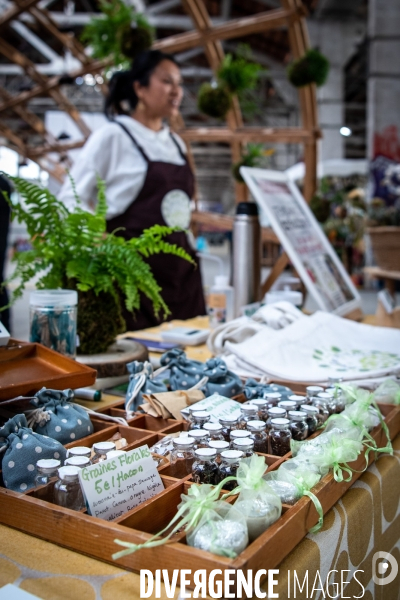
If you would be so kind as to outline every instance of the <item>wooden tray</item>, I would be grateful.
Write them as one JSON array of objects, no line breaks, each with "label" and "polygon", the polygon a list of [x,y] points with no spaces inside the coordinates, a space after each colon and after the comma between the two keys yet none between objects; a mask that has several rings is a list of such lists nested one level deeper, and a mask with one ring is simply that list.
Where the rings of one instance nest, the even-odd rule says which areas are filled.
[{"label": "wooden tray", "polygon": [[96,371],[37,343],[29,343],[10,340],[9,346],[0,347],[0,401],[10,399],[20,395],[33,395],[43,386],[55,389],[77,388],[92,385],[96,379]]},{"label": "wooden tray", "polygon": [[[182,493],[186,493],[192,484],[190,475],[179,478],[171,476],[170,466],[166,465],[158,468],[166,490],[110,523],[81,512],[75,512],[52,504],[46,500],[51,486],[19,494],[0,487],[0,522],[46,540],[129,570],[138,571],[142,568],[153,570],[161,567],[171,573],[178,565],[180,569],[205,569],[208,573],[214,569],[268,569],[276,567],[319,520],[313,503],[305,496],[293,506],[283,505],[282,517],[233,560],[187,546],[184,533],[178,533],[170,544],[144,550],[123,558],[116,562],[112,561],[111,555],[120,549],[113,541],[117,538],[137,544],[145,541],[153,534],[165,527],[174,515]],[[94,434],[66,446],[90,445],[97,441],[110,439],[118,430],[127,440],[129,450],[146,443],[150,446],[170,432],[186,429],[188,424],[183,421],[155,419],[148,416],[137,416],[130,420],[128,427],[117,425],[94,419]],[[341,497],[362,472],[354,472],[351,482],[336,483],[331,474],[326,475],[313,490],[321,502],[325,514]],[[400,432],[400,408],[381,404],[380,408],[388,426],[391,440]],[[264,455],[267,470],[274,470],[291,457],[290,453],[282,457]],[[370,433],[381,447],[387,443],[380,425]],[[361,456],[351,466],[360,471],[365,467],[365,456]],[[114,414],[123,410],[123,403],[105,411]],[[373,462],[374,457],[372,452],[368,461]]]}]

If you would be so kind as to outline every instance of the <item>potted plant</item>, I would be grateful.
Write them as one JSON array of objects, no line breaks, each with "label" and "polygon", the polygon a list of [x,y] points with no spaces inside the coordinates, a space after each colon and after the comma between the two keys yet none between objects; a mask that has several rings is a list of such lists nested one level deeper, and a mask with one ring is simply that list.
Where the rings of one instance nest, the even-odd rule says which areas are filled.
[{"label": "potted plant", "polygon": [[108,234],[106,228],[106,199],[104,182],[98,179],[98,202],[94,215],[82,209],[78,197],[75,209],[70,211],[46,189],[20,178],[8,176],[23,199],[23,203],[11,204],[14,218],[26,225],[31,241],[32,249],[15,254],[16,269],[7,283],[14,280],[18,282],[11,301],[20,297],[28,281],[37,276],[36,285],[38,289],[52,289],[65,288],[78,290],[78,321],[77,328],[80,341],[79,353],[92,354],[106,351],[117,335],[123,331],[125,325],[121,312],[120,302],[122,297],[129,312],[140,308],[140,291],[151,300],[156,314],[169,315],[169,310],[160,294],[161,290],[144,258],[160,252],[172,254],[192,262],[192,258],[182,248],[168,242],[163,238],[177,229],[158,225],[144,231],[141,236],[128,241],[114,233]]},{"label": "potted plant", "polygon": [[82,34],[82,41],[92,47],[92,57],[101,59],[113,56],[115,65],[123,64],[128,59],[133,59],[138,53],[151,47],[154,39],[154,29],[143,15],[136,12],[133,6],[129,6],[120,0],[113,0],[109,1],[101,0],[100,5],[102,16],[92,18],[85,28]]},{"label": "potted plant", "polygon": [[245,183],[240,173],[240,168],[243,166],[252,167],[263,166],[263,162],[265,161],[265,157],[271,156],[274,152],[273,148],[265,150],[263,144],[258,144],[248,143],[246,150],[242,152],[241,160],[236,163],[232,166],[232,170],[235,180],[241,183]]},{"label": "potted plant", "polygon": [[318,86],[325,84],[329,71],[329,61],[325,56],[316,49],[309,49],[304,55],[290,64],[287,69],[288,79],[295,87],[302,87],[309,84],[314,83]]},{"label": "potted plant", "polygon": [[369,234],[375,259],[379,268],[386,270],[393,270],[400,271],[400,198],[393,206],[387,206],[383,199],[378,198],[374,198],[371,203],[368,210],[367,227],[367,233]]}]

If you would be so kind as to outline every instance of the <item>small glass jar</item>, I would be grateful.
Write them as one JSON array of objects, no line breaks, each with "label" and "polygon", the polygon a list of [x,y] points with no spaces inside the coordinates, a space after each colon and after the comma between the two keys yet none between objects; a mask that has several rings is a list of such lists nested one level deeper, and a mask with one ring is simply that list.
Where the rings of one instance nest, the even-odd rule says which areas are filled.
[{"label": "small glass jar", "polygon": [[238,439],[242,439],[250,437],[250,432],[246,429],[247,430],[241,429],[234,429],[236,430],[231,430],[230,434],[230,438],[231,447],[232,449],[234,441]]},{"label": "small glass jar", "polygon": [[189,427],[189,431],[199,429],[203,429],[204,424],[209,422],[211,417],[210,413],[206,411],[196,411],[192,413],[192,417],[193,421]]},{"label": "small glass jar", "polygon": [[311,435],[317,431],[318,425],[318,408],[314,406],[305,404],[300,407],[302,412],[306,413],[306,421],[308,428],[308,434]]},{"label": "small glass jar", "polygon": [[[237,470],[240,463],[240,459],[244,457],[244,453],[239,450],[227,450],[222,452],[221,457],[221,463],[219,466],[219,480],[220,482],[224,479],[231,476],[236,477]],[[224,484],[224,490],[232,491],[238,485],[237,481],[230,481]]]},{"label": "small glass jar", "polygon": [[93,445],[93,450],[95,454],[92,460],[92,464],[94,464],[107,460],[107,456],[108,452],[116,449],[116,445],[112,442],[98,442]]},{"label": "small glass jar", "polygon": [[197,406],[196,408],[196,404],[189,406],[188,409],[189,413],[185,418],[188,423],[192,423],[194,422],[193,417],[193,413],[195,412],[199,412],[200,410]]},{"label": "small glass jar", "polygon": [[293,439],[297,441],[304,441],[308,436],[308,428],[306,420],[308,415],[302,411],[296,410],[294,411],[289,411],[288,416],[290,423],[290,428]]},{"label": "small glass jar", "polygon": [[230,442],[230,431],[237,428],[238,418],[236,417],[231,416],[223,417],[219,418],[219,421],[223,428],[221,432],[223,436],[225,441]]},{"label": "small glass jar", "polygon": [[181,478],[186,476],[192,473],[192,469],[195,458],[194,450],[195,440],[189,436],[183,436],[173,439],[173,448],[170,453],[170,467],[169,472],[172,477]]},{"label": "small glass jar", "polygon": [[318,422],[318,427],[322,426],[326,421],[330,415],[326,401],[322,398],[315,396],[316,397],[312,397],[312,406],[314,406],[319,409],[318,410],[318,416],[317,414]]},{"label": "small glass jar", "polygon": [[80,469],[78,467],[70,466],[65,466],[58,469],[59,478],[54,487],[54,502],[58,505],[72,510],[79,511],[85,508],[85,503],[79,480],[79,473]]},{"label": "small glass jar", "polygon": [[335,399],[336,405],[336,414],[338,414],[342,412],[345,408],[345,398],[343,392],[340,388],[327,388],[325,391],[328,393],[332,393]]},{"label": "small glass jar", "polygon": [[237,429],[246,429],[247,422],[253,420],[257,419],[258,407],[250,402],[249,404],[245,404],[240,407],[241,413],[238,420]]},{"label": "small glass jar", "polygon": [[271,420],[271,429],[269,435],[269,444],[271,452],[270,453],[277,456],[283,456],[289,452],[290,452],[290,441],[292,438],[290,428],[290,423],[289,419],[283,418],[277,418]]},{"label": "small glass jar", "polygon": [[[60,461],[55,459],[42,459],[36,462],[36,466],[35,487],[40,488],[58,480],[58,470],[61,465]],[[41,489],[37,491],[37,496],[50,502],[54,502],[54,488]]]},{"label": "small glass jar", "polygon": [[300,410],[301,405],[305,403],[306,397],[294,394],[288,397],[288,401],[295,402],[296,404],[296,409],[294,410]]},{"label": "small glass jar", "polygon": [[247,422],[247,428],[250,434],[250,438],[254,440],[254,452],[266,454],[268,453],[268,437],[266,431],[266,426],[265,421],[255,420]]},{"label": "small glass jar", "polygon": [[297,405],[296,402],[288,400],[284,400],[284,401],[279,402],[278,407],[281,408],[285,409],[287,413],[290,411],[296,410],[297,409]]},{"label": "small glass jar", "polygon": [[335,386],[335,385],[343,382],[343,378],[341,377],[328,377],[328,383],[330,388],[336,387]]},{"label": "small glass jar", "polygon": [[81,446],[77,446],[72,448],[67,449],[67,458],[69,458],[73,456],[78,456],[87,458],[91,461],[92,450],[88,447]]},{"label": "small glass jar", "polygon": [[270,408],[278,406],[278,404],[282,399],[282,394],[278,392],[266,392],[263,394],[263,398],[267,401],[267,408]]},{"label": "small glass jar", "polygon": [[205,423],[204,425],[204,429],[209,432],[210,438],[210,440],[224,440],[224,437],[222,433],[223,427],[220,423],[216,423],[212,422],[214,423]]},{"label": "small glass jar", "polygon": [[268,411],[268,418],[266,422],[266,430],[268,434],[271,428],[271,420],[275,418],[286,418],[287,414],[286,410],[283,408],[275,407],[271,407]]},{"label": "small glass jar", "polygon": [[194,450],[202,448],[207,448],[208,446],[208,442],[210,441],[210,437],[209,432],[203,429],[196,429],[190,431],[190,437],[194,439]]},{"label": "small glass jar", "polygon": [[217,454],[215,449],[207,447],[209,448],[200,448],[195,451],[195,459],[192,468],[192,477],[194,482],[200,484],[205,484],[218,485],[219,471],[218,466],[215,460]]},{"label": "small glass jar", "polygon": [[306,397],[308,401],[308,403],[311,403],[313,398],[317,396],[317,394],[324,391],[324,388],[320,386],[311,385],[306,387]]},{"label": "small glass jar", "polygon": [[257,419],[265,422],[266,421],[268,417],[267,412],[268,408],[268,404],[266,399],[255,399],[250,402],[258,407],[258,412]]},{"label": "small glass jar", "polygon": [[[67,458],[64,463],[65,466],[74,466],[80,469],[87,467],[91,465],[91,461],[86,457],[82,456],[72,456],[68,458]],[[106,458],[110,458],[109,454]]]},{"label": "small glass jar", "polygon": [[248,436],[244,438],[239,438],[235,439],[232,443],[232,449],[235,450],[242,451],[244,455],[244,458],[250,458],[254,453],[254,440]]},{"label": "small glass jar", "polygon": [[229,442],[225,440],[210,440],[209,443],[209,447],[215,449],[217,453],[216,461],[218,465],[221,463],[221,453],[226,450],[229,450],[230,446]]},{"label": "small glass jar", "polygon": [[107,453],[107,459],[114,458],[116,458],[125,454],[126,454],[126,451],[119,449],[120,450],[116,449],[118,450],[113,450]]},{"label": "small glass jar", "polygon": [[336,412],[336,401],[333,393],[331,392],[326,391],[324,392],[320,392],[317,396],[317,398],[323,399],[326,403],[330,415],[337,413]]},{"label": "small glass jar", "polygon": [[30,341],[39,343],[60,353],[72,358],[76,358],[77,316],[77,309],[78,295],[76,291],[70,290],[54,289],[56,290],[37,290],[30,293]]}]

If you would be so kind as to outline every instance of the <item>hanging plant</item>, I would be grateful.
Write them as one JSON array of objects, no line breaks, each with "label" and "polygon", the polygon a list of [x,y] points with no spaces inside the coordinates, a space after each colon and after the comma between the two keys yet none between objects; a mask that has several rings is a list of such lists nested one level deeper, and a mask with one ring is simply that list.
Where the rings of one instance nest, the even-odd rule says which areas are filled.
[{"label": "hanging plant", "polygon": [[17,266],[9,281],[18,281],[11,301],[20,297],[27,283],[34,277],[38,277],[36,283],[37,289],[52,289],[65,288],[78,290],[78,318],[77,329],[80,340],[79,353],[91,354],[105,351],[125,326],[121,313],[121,299],[129,312],[140,309],[140,293],[144,294],[152,303],[156,315],[160,314],[166,317],[170,312],[161,295],[161,290],[148,263],[144,259],[154,254],[165,253],[174,255],[193,263],[192,259],[183,248],[167,242],[164,238],[177,229],[156,225],[144,231],[141,236],[128,240],[107,231],[106,213],[107,207],[104,182],[98,179],[98,202],[94,214],[82,209],[79,201],[73,210],[69,210],[46,189],[20,178],[8,176],[25,202],[11,205],[13,218],[26,225],[31,242],[31,249],[16,254],[13,260]]},{"label": "hanging plant", "polygon": [[200,88],[197,99],[199,110],[205,114],[211,117],[220,119],[224,118],[231,107],[232,103],[232,97],[227,87],[216,83],[212,84],[208,83],[204,83]]},{"label": "hanging plant", "polygon": [[295,87],[302,87],[315,82],[318,87],[324,84],[328,76],[330,64],[327,58],[316,49],[309,49],[303,56],[290,64],[287,70],[289,80]]},{"label": "hanging plant", "polygon": [[240,173],[240,169],[242,166],[253,167],[261,166],[264,161],[265,157],[271,156],[275,151],[272,149],[265,150],[262,144],[255,144],[249,143],[245,152],[243,152],[241,160],[236,163],[232,166],[232,172],[235,179],[237,181],[240,183],[245,183]]},{"label": "hanging plant", "polygon": [[135,22],[121,29],[119,33],[119,40],[121,52],[124,56],[130,59],[134,59],[140,52],[150,49],[153,43],[155,30],[141,14],[137,14],[136,17]]},{"label": "hanging plant", "polygon": [[254,89],[258,81],[259,75],[262,70],[261,65],[251,62],[241,54],[235,57],[231,54],[227,54],[223,60],[217,74],[219,81],[225,83],[227,87],[232,94],[239,94],[244,91]]},{"label": "hanging plant", "polygon": [[135,12],[134,7],[126,5],[122,0],[113,0],[109,1],[101,0],[100,5],[102,16],[92,18],[84,30],[82,36],[82,41],[92,47],[92,57],[101,59],[112,56],[116,65],[123,64],[127,58],[131,59],[141,51],[151,47],[154,37],[154,30],[143,15]]}]

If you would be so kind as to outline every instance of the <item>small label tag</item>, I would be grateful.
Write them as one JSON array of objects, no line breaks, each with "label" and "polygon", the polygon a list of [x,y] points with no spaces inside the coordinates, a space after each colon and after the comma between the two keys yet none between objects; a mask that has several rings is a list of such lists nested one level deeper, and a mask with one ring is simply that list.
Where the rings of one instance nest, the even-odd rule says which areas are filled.
[{"label": "small label tag", "polygon": [[210,308],[225,309],[226,307],[226,294],[210,293],[208,299],[208,303]]},{"label": "small label tag", "polygon": [[79,474],[81,486],[85,496],[88,510],[91,515],[105,520],[110,521],[122,515],[163,490],[164,487],[155,462],[152,458],[148,446],[145,445],[127,452],[123,455],[112,458],[82,469]]}]

